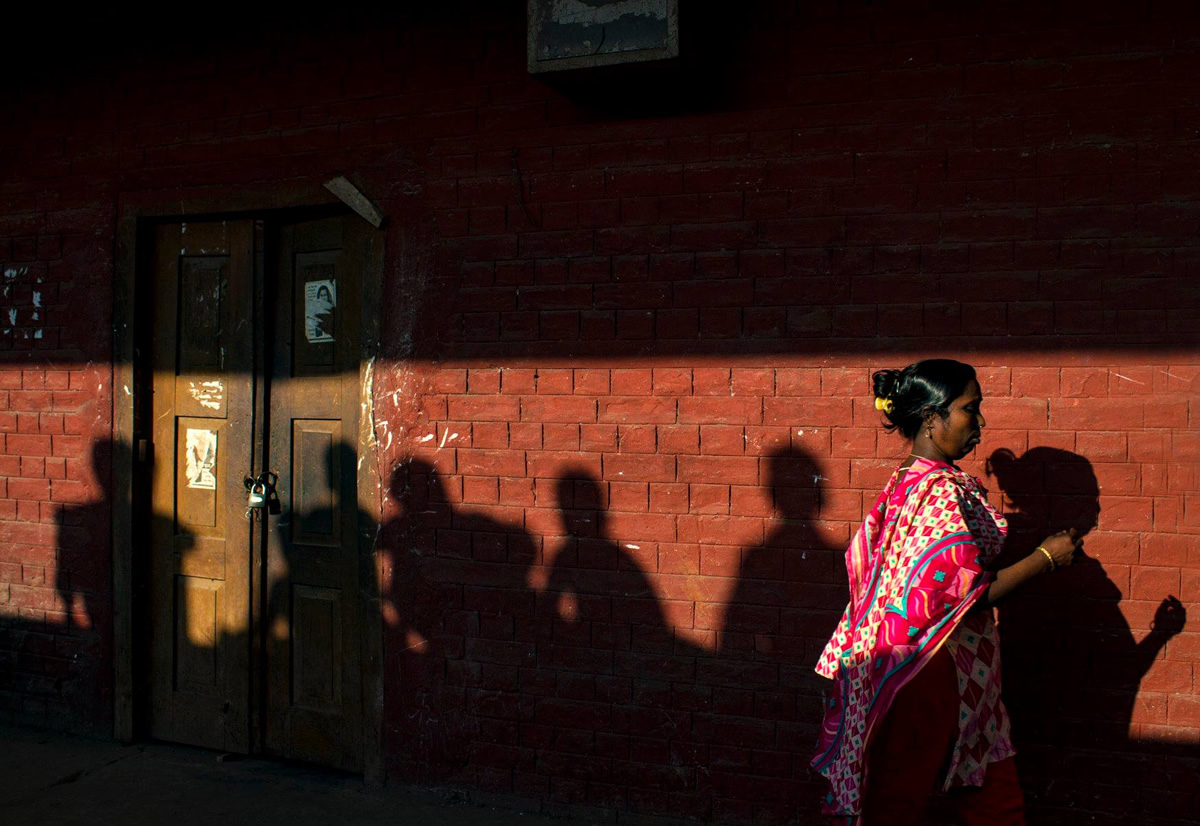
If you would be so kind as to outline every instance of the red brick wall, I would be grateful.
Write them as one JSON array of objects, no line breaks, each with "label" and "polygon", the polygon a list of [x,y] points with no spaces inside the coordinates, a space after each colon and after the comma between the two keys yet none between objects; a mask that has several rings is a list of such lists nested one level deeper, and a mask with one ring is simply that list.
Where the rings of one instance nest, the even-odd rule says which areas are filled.
[{"label": "red brick wall", "polygon": [[8,183],[0,228],[0,296],[0,492],[0,719],[109,734],[112,716],[110,464],[112,416],[110,342],[111,227],[96,227],[109,238],[73,224],[68,211],[50,210],[28,215],[16,204],[59,204],[58,193],[40,192],[26,180],[24,192]]},{"label": "red brick wall", "polygon": [[[423,421],[406,431],[412,474],[399,474],[393,489],[395,518],[384,542],[395,568],[386,579],[393,652],[403,652],[389,746],[405,772],[425,773],[440,763],[455,781],[562,802],[710,815],[721,821],[775,820],[815,797],[804,783],[823,685],[809,670],[845,602],[841,555],[851,532],[905,448],[881,430],[866,387],[869,368],[904,362],[882,353],[866,357],[715,359],[664,366],[620,367],[555,360],[538,369],[444,366],[417,379]],[[1019,459],[986,481],[1013,521],[1020,553],[1060,525],[1096,523],[1077,568],[1040,580],[1003,606],[1009,692],[1032,800],[1042,815],[1059,808],[1101,813],[1149,799],[1152,811],[1187,811],[1192,792],[1165,799],[1175,777],[1193,765],[1197,739],[1194,632],[1169,638],[1171,621],[1150,633],[1160,602],[1173,595],[1196,613],[1194,432],[1187,419],[1197,368],[1111,356],[1103,362],[1062,354],[978,354],[989,422],[983,447],[964,466],[984,477],[985,459],[1007,448]],[[596,524],[565,537],[563,509],[585,508]],[[562,491],[561,477],[599,479],[598,499],[586,484]]]},{"label": "red brick wall", "polygon": [[[111,379],[89,373],[109,359],[106,320],[115,204],[130,193],[308,184],[349,173],[389,216],[384,349],[376,369],[377,462],[388,484],[383,535],[387,757],[390,773],[541,800],[552,811],[592,806],[765,824],[812,813],[819,788],[807,772],[822,686],[810,669],[845,600],[840,551],[903,445],[880,431],[868,391],[868,371],[930,354],[958,356],[981,367],[989,428],[972,470],[994,455],[993,495],[1014,517],[1015,553],[1040,531],[1099,515],[1085,545],[1091,562],[1041,581],[1005,606],[1007,683],[1032,810],[1039,822],[1121,821],[1129,810],[1170,823],[1194,819],[1200,735],[1195,618],[1200,586],[1195,337],[1200,200],[1195,13],[1177,6],[1017,3],[991,9],[766,4],[738,19],[693,23],[687,81],[657,74],[548,83],[525,74],[520,4],[250,39],[198,38],[170,52],[136,44],[91,72],[12,97],[0,238],[4,266],[56,269],[57,342],[12,340],[7,409],[39,417],[5,434],[8,489],[0,612],[21,619],[0,694],[12,715],[107,720],[104,624],[81,662],[69,658],[74,630],[52,585],[61,560],[54,501],[81,507],[100,498],[87,447],[108,432]],[[107,571],[106,514],[78,509],[95,547],[82,558]],[[1150,625],[1168,594],[1192,612],[1181,633],[1170,616]],[[57,471],[85,484],[55,498]]]}]

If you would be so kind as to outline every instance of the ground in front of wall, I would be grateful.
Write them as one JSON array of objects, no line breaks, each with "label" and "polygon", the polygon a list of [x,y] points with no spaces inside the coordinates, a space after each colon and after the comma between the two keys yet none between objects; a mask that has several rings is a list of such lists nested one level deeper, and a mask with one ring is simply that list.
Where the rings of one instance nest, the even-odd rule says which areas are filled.
[{"label": "ground in front of wall", "polygon": [[46,826],[105,823],[171,824],[175,826],[204,826],[246,824],[257,826],[352,823],[358,826],[424,826],[429,823],[438,826],[577,826],[588,821],[479,806],[437,791],[409,788],[368,789],[357,776],[256,759],[225,759],[212,751],[150,742],[129,746],[28,729],[0,727],[0,819],[7,823],[36,823]]}]

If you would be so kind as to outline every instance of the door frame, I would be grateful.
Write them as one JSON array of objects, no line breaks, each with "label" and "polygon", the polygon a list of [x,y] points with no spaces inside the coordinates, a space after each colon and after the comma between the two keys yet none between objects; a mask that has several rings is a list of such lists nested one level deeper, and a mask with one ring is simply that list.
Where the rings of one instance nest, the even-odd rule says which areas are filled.
[{"label": "door frame", "polygon": [[[144,648],[135,637],[135,620],[141,607],[137,602],[139,543],[147,541],[135,531],[135,509],[140,502],[138,486],[144,483],[135,441],[135,405],[138,394],[146,391],[138,369],[152,354],[137,354],[136,347],[145,334],[144,326],[152,316],[137,311],[146,291],[138,292],[139,279],[146,277],[153,225],[169,221],[273,218],[352,212],[323,187],[323,178],[272,187],[214,187],[122,193],[118,200],[113,301],[113,444],[127,449],[114,449],[112,464],[113,503],[112,530],[114,738],[128,744],[142,736],[137,724],[146,698],[138,693],[138,655]],[[360,417],[356,443],[359,456],[375,456],[376,461],[357,462],[359,505],[370,521],[359,526],[360,581],[377,583],[371,594],[359,589],[361,616],[359,652],[362,671],[363,777],[369,785],[382,785],[385,776],[382,748],[383,702],[382,619],[375,537],[381,520],[382,494],[373,416],[373,376],[381,326],[385,233],[379,229],[370,234],[370,249],[364,251],[362,291],[359,383],[368,414]]]}]

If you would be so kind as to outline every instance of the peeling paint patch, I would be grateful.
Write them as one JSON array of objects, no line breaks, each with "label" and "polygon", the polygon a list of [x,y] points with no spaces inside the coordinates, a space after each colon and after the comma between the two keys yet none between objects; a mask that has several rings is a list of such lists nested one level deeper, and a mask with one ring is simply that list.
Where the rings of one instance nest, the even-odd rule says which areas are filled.
[{"label": "peeling paint patch", "polygon": [[221,410],[224,400],[224,388],[222,382],[218,380],[210,380],[197,383],[189,381],[189,393],[201,406],[213,410]]}]

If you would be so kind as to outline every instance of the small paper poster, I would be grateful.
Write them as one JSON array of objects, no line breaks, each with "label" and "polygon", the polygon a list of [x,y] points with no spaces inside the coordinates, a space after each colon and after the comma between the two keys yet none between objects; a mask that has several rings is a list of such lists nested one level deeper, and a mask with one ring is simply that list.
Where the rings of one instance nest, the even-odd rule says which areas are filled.
[{"label": "small paper poster", "polygon": [[185,472],[187,479],[187,487],[192,489],[215,490],[216,486],[215,468],[217,456],[217,433],[211,430],[189,428],[186,432],[186,459]]},{"label": "small paper poster", "polygon": [[307,341],[313,343],[330,342],[334,341],[333,326],[336,303],[336,282],[332,279],[306,282],[304,291],[305,305],[305,332]]}]

